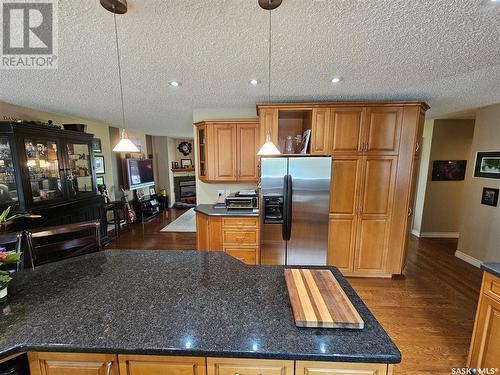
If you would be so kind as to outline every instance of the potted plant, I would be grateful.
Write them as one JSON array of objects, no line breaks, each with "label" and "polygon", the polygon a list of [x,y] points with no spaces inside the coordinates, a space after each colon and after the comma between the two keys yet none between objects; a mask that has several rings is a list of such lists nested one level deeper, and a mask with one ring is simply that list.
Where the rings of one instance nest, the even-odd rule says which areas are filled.
[{"label": "potted plant", "polygon": [[8,270],[4,269],[4,266],[12,264],[16,264],[19,261],[22,254],[21,252],[11,251],[7,251],[4,247],[0,247],[0,302],[4,302],[7,297],[7,287],[12,279]]},{"label": "potted plant", "polygon": [[40,215],[30,214],[15,214],[8,217],[9,214],[11,209],[11,205],[8,208],[4,210],[0,216],[0,232],[5,232],[9,229],[8,228],[14,221],[15,220],[19,218],[38,218],[42,217]]}]

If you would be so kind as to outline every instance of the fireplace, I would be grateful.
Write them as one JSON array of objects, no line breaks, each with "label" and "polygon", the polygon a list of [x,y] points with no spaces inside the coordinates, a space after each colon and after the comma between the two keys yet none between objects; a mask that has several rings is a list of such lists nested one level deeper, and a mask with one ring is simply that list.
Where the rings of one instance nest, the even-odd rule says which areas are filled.
[{"label": "fireplace", "polygon": [[196,202],[196,184],[194,176],[181,176],[177,177],[174,177],[174,182],[175,202],[194,203]]}]

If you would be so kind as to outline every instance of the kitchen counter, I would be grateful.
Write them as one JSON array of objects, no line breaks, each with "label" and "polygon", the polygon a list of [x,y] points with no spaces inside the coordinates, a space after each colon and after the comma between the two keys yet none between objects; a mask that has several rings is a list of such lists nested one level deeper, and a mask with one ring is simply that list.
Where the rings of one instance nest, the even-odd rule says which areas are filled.
[{"label": "kitchen counter", "polygon": [[273,359],[292,359],[384,363],[400,363],[400,352],[346,280],[336,268],[330,268],[365,322],[363,330],[300,328],[295,326],[284,277],[284,266],[247,266],[222,252],[112,250],[85,255],[18,273],[9,287],[9,300],[1,305],[2,315],[0,322],[0,355],[5,356],[19,352],[38,351],[153,354]]},{"label": "kitchen counter", "polygon": [[236,217],[258,217],[259,213],[252,210],[244,209],[234,209],[218,208],[214,208],[214,204],[199,204],[195,209],[195,211],[203,214],[209,216],[213,216]]},{"label": "kitchen counter", "polygon": [[500,277],[500,263],[482,263],[481,265],[481,269],[495,276]]}]

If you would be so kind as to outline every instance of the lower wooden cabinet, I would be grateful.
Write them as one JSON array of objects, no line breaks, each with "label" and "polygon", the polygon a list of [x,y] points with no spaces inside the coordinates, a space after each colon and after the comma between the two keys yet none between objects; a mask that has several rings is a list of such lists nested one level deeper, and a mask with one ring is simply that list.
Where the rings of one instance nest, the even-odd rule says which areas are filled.
[{"label": "lower wooden cabinet", "polygon": [[197,212],[197,249],[204,251],[223,251],[246,264],[255,265],[260,263],[260,242],[259,217],[231,217],[209,216]]},{"label": "lower wooden cabinet", "polygon": [[118,360],[116,355],[106,354],[70,353],[33,352],[30,352],[28,356],[31,375],[119,375]]},{"label": "lower wooden cabinet", "polygon": [[487,368],[498,367],[500,359],[500,278],[485,272],[483,278],[481,293],[478,305],[471,344],[469,354],[468,367],[475,368]]},{"label": "lower wooden cabinet", "polygon": [[58,353],[33,352],[28,353],[31,375],[190,375],[388,375],[392,374],[393,365],[383,364],[331,362],[256,359],[192,357],[188,356],[129,355],[66,353]]},{"label": "lower wooden cabinet", "polygon": [[120,375],[159,375],[163,374],[174,375],[206,375],[206,361],[204,357],[190,357],[168,356],[156,356],[134,355],[119,355],[119,363]]},{"label": "lower wooden cabinet", "polygon": [[207,358],[207,375],[294,375],[294,361],[278,360],[243,359],[221,358]]},{"label": "lower wooden cabinet", "polygon": [[382,364],[347,363],[337,362],[327,362],[305,361],[297,361],[295,367],[295,375],[388,375],[392,374],[392,365]]}]

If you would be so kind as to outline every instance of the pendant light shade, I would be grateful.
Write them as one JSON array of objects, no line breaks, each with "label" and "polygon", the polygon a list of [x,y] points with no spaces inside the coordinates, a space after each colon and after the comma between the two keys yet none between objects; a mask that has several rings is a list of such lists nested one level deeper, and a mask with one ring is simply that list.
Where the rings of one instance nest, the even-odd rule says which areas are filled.
[{"label": "pendant light shade", "polygon": [[[269,24],[268,65],[268,98],[269,104],[271,101],[271,77],[272,55],[272,10],[280,6],[283,0],[258,0],[258,3],[261,8],[268,11],[269,17]],[[266,155],[277,155],[281,154],[280,150],[277,147],[272,141],[272,138],[270,132],[266,132],[266,138],[265,142],[260,149],[257,154],[257,155],[261,156]]]},{"label": "pendant light shade", "polygon": [[272,142],[271,135],[268,131],[266,134],[266,140],[265,142],[258,152],[257,155],[261,156],[270,155],[277,155],[281,154],[280,150],[276,147],[276,145]]},{"label": "pendant light shade", "polygon": [[136,145],[129,139],[125,129],[122,130],[121,138],[117,145],[113,148],[113,152],[120,152],[135,153],[139,153],[140,151]]}]

